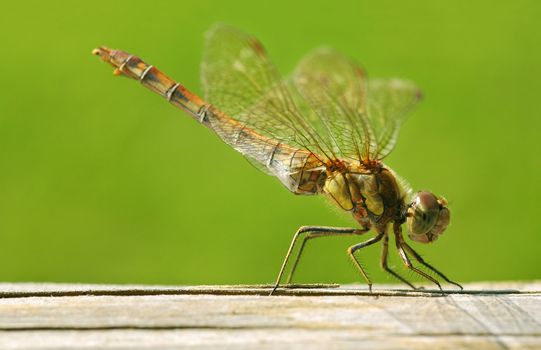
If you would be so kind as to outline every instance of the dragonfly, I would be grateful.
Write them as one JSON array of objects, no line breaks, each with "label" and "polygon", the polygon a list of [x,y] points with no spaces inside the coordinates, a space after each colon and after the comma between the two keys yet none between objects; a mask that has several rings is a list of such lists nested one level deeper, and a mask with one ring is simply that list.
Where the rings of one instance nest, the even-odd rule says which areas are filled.
[{"label": "dragonfly", "polygon": [[225,24],[216,24],[209,29],[206,35],[201,72],[205,100],[139,57],[102,46],[92,52],[114,67],[114,74],[134,79],[161,96],[215,133],[227,144],[240,153],[259,169],[275,177],[291,192],[298,195],[322,195],[344,211],[350,212],[359,227],[302,226],[295,233],[271,291],[271,295],[281,286],[288,264],[290,269],[284,284],[291,283],[307,242],[316,238],[335,236],[360,236],[373,231],[374,236],[347,249],[347,253],[372,293],[372,283],[358,256],[361,249],[382,242],[381,267],[396,279],[415,289],[413,284],[388,265],[389,238],[392,232],[398,254],[407,268],[444,290],[436,276],[462,289],[461,285],[452,281],[421,257],[404,238],[402,227],[406,223],[409,239],[422,243],[435,242],[450,223],[450,211],[446,200],[428,191],[415,191],[382,160],[395,148],[400,128],[409,112],[421,98],[421,92],[413,82],[396,78],[384,79],[368,78],[364,69],[355,61],[328,47],[321,47],[303,57],[289,77],[282,77],[259,41],[251,35]]}]

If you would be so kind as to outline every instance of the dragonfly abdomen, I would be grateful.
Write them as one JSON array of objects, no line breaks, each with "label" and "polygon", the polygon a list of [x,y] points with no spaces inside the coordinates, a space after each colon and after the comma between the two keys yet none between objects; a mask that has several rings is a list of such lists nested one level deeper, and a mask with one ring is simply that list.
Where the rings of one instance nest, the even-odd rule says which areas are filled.
[{"label": "dragonfly abdomen", "polygon": [[327,177],[326,170],[321,161],[316,155],[309,151],[302,149],[295,149],[285,144],[281,144],[273,153],[273,156],[267,166],[291,192],[303,195],[314,195],[322,192],[326,177]]},{"label": "dragonfly abdomen", "polygon": [[181,84],[176,82],[153,66],[148,64],[138,57],[119,50],[113,50],[106,47],[101,47],[93,50],[94,54],[99,56],[105,61],[109,63],[115,68],[114,75],[123,75],[138,81],[144,86],[166,98],[171,103],[184,110],[193,117],[200,120],[203,112],[202,108],[205,104],[203,100],[183,87]]},{"label": "dragonfly abdomen", "polygon": [[310,151],[293,147],[280,141],[262,136],[245,125],[224,115],[212,108],[207,117],[211,128],[228,144],[249,159],[258,164],[258,168],[278,178],[282,184],[295,194],[308,195],[317,194],[321,192],[326,176],[325,168],[319,158]]},{"label": "dragonfly abdomen", "polygon": [[144,86],[166,98],[170,103],[182,109],[199,122],[216,132],[221,139],[245,156],[259,164],[259,167],[277,178],[292,192],[298,194],[316,194],[321,191],[325,178],[325,171],[319,158],[310,151],[293,147],[274,139],[266,137],[258,133],[243,123],[230,117],[163,73],[153,66],[148,64],[138,57],[119,50],[114,50],[104,47],[94,49],[93,53],[100,56],[103,60],[115,67],[114,75],[123,75],[138,81]]}]

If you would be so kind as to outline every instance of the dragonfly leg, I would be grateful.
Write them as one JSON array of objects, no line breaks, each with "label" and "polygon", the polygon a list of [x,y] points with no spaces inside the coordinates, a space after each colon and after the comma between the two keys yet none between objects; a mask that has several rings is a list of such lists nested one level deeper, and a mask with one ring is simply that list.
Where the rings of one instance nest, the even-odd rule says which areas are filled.
[{"label": "dragonfly leg", "polygon": [[293,251],[299,239],[303,236],[303,241],[300,249],[297,255],[291,272],[288,278],[288,284],[291,279],[300,259],[300,257],[305,246],[307,240],[312,238],[341,235],[349,235],[362,234],[368,231],[367,227],[363,229],[353,228],[343,228],[319,226],[303,226],[297,230],[293,238],[278,275],[275,285],[270,294],[271,295],[275,292],[279,285]]},{"label": "dragonfly leg", "polygon": [[357,244],[348,248],[348,253],[355,265],[365,280],[368,285],[370,293],[372,291],[372,283],[361,264],[355,256],[355,252],[362,248],[369,246],[381,240],[385,234],[384,232],[379,232],[377,236],[367,240],[367,241]]},{"label": "dragonfly leg", "polygon": [[299,250],[297,254],[294,262],[290,272],[286,280],[286,284],[289,284],[292,280],[306,244],[310,239],[322,237],[326,237],[340,235],[361,235],[369,231],[369,228],[364,228],[362,229],[357,229],[353,231],[333,231],[315,232],[313,231],[304,236]]},{"label": "dragonfly leg", "polygon": [[403,247],[404,240],[403,239],[400,225],[395,224],[394,228],[395,238],[396,247],[406,267],[411,270],[430,281],[437,285],[439,289],[443,292],[441,285],[437,280],[428,274],[414,266],[411,261]]},{"label": "dragonfly leg", "polygon": [[463,287],[459,284],[450,280],[441,272],[428,263],[410,246],[404,241],[402,241],[401,244],[406,251],[407,251],[420,263],[438,275],[447,282],[456,286],[460,288],[460,290],[463,290]]},{"label": "dragonfly leg", "polygon": [[384,270],[396,278],[409,286],[413,289],[417,289],[415,286],[403,277],[388,267],[387,259],[388,257],[388,246],[389,236],[386,234],[383,241],[382,251],[381,258],[381,266],[383,270]]}]

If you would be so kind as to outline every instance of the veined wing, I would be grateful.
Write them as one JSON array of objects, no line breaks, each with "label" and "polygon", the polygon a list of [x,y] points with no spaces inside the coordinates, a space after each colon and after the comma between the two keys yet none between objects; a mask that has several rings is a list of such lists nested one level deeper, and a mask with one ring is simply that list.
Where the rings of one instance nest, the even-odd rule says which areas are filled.
[{"label": "veined wing", "polygon": [[[233,28],[223,25],[216,25],[208,31],[202,69],[202,78],[206,99],[239,124],[217,124],[214,129],[226,142],[243,154],[276,175],[274,169],[269,169],[266,160],[273,147],[262,148],[260,143],[250,144],[250,137],[240,140],[244,130],[253,131],[280,143],[306,150],[320,161],[310,163],[318,169],[329,161],[339,159],[363,161],[373,159],[381,159],[390,153],[396,142],[401,124],[410,108],[418,101],[420,94],[415,85],[407,81],[395,79],[384,80],[380,79],[368,80],[359,65],[330,49],[319,49],[308,55],[300,62],[290,82],[281,78],[260,43],[254,38]],[[282,164],[281,172],[294,172],[307,169],[303,162],[290,162],[287,166]]]},{"label": "veined wing", "polygon": [[315,118],[311,121],[317,128],[319,134],[332,149],[332,153],[341,158],[348,158],[356,160],[368,159],[371,146],[375,139],[372,128],[366,116],[366,81],[364,71],[357,65],[343,56],[328,48],[320,48],[304,57],[299,63],[293,75],[293,83],[300,94],[314,110]]},{"label": "veined wing", "polygon": [[363,69],[355,62],[328,48],[321,48],[304,57],[296,68],[293,78],[296,88],[316,113],[317,119],[314,123],[326,145],[332,145],[332,153],[337,154],[342,158],[362,161],[370,159],[383,159],[393,148],[396,142],[401,124],[410,108],[419,100],[420,92],[414,84],[408,81],[396,79],[367,79]]},{"label": "veined wing", "polygon": [[396,144],[398,138],[400,127],[410,111],[422,98],[422,94],[418,87],[412,82],[407,80],[393,79],[373,79],[369,81],[369,95],[367,107],[367,113],[372,126],[376,133],[377,145],[372,155],[376,159],[382,159],[390,153]]},{"label": "veined wing", "polygon": [[290,90],[287,83],[281,79],[276,69],[271,63],[262,46],[256,39],[228,26],[219,24],[212,27],[207,34],[202,70],[202,80],[206,100],[212,105],[206,119],[212,129],[227,143],[241,153],[259,169],[277,177],[290,191],[301,194],[314,194],[319,192],[321,182],[325,176],[325,163],[330,157],[325,153],[326,148],[320,145],[321,141],[311,124],[305,119],[299,108],[302,103]]},{"label": "veined wing", "polygon": [[[306,116],[310,107],[296,96],[286,81],[281,78],[262,46],[256,39],[234,28],[221,24],[212,27],[207,34],[202,67],[202,80],[206,100],[246,128],[269,138],[294,147],[305,149],[311,152],[323,162],[334,157],[328,153],[328,148]],[[229,139],[226,131],[221,137],[232,146],[248,157],[252,157],[249,150],[242,149],[247,145],[242,145],[234,139]]]}]

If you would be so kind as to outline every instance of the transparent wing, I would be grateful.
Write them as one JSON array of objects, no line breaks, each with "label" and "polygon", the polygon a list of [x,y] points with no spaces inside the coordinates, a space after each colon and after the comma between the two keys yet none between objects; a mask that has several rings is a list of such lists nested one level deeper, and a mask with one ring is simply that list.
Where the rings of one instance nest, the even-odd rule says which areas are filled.
[{"label": "transparent wing", "polygon": [[372,151],[372,156],[377,159],[382,159],[390,153],[396,144],[400,128],[408,113],[416,104],[421,98],[422,94],[418,87],[410,81],[397,79],[373,79],[369,81],[369,90],[367,102],[367,113],[376,136],[377,142],[377,146]]},{"label": "transparent wing", "polygon": [[[202,80],[206,100],[239,123],[229,125],[238,129],[254,131],[263,136],[296,147],[305,149],[318,155],[322,161],[331,158],[316,131],[304,115],[308,109],[300,106],[303,102],[292,92],[286,81],[282,80],[260,43],[254,38],[229,26],[218,24],[208,30],[202,67]],[[261,157],[253,154],[258,152],[257,145],[252,149],[234,139],[235,132],[228,130],[220,130],[220,136],[227,142],[246,156],[258,162]]]},{"label": "transparent wing", "polygon": [[[265,143],[255,137],[242,137],[253,132],[273,140],[311,152],[321,162],[312,164],[318,167],[330,160],[341,159],[359,160],[381,159],[387,155],[395,145],[399,129],[407,111],[413,106],[420,96],[418,89],[410,82],[395,79],[387,80],[367,80],[364,72],[359,65],[333,50],[325,48],[314,51],[301,60],[290,80],[282,79],[260,43],[254,38],[229,26],[219,24],[212,27],[207,34],[202,70],[202,79],[206,99],[229,117],[234,119],[236,123],[222,123],[215,129],[225,141],[250,159],[265,166],[265,160],[271,159],[275,149],[272,143]],[[306,166],[300,161],[292,163],[281,172],[292,172],[299,169],[292,169],[295,164],[301,167]]]},{"label": "transparent wing", "polygon": [[366,100],[366,81],[364,72],[361,67],[345,57],[328,48],[320,48],[304,57],[298,65],[293,75],[293,80],[295,87],[312,108],[316,117],[311,119],[321,137],[325,140],[325,144],[330,146],[333,154],[337,154],[340,158],[367,159],[370,149],[374,147],[375,138],[370,124],[365,112]]},{"label": "transparent wing", "polygon": [[401,124],[408,112],[419,99],[421,93],[413,83],[397,79],[376,79],[368,80],[362,68],[355,62],[329,48],[320,48],[303,58],[295,71],[293,78],[296,88],[316,112],[318,119],[314,124],[327,144],[332,145],[333,153],[339,154],[341,158],[368,159],[381,159],[390,153],[396,142]]}]

